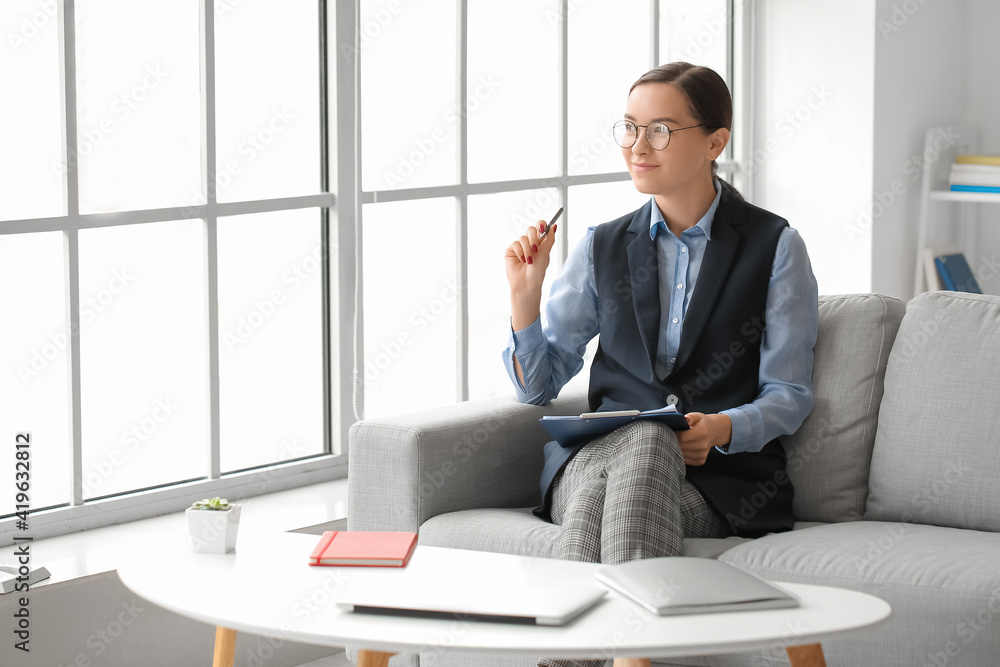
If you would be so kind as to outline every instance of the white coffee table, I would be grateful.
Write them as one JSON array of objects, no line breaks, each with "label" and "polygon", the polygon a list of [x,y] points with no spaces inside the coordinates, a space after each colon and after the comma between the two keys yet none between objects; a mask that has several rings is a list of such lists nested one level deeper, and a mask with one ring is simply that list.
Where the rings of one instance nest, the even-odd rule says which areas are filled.
[{"label": "white coffee table", "polygon": [[394,652],[431,651],[464,654],[498,654],[523,657],[640,657],[663,658],[787,647],[792,665],[823,665],[819,639],[876,624],[890,615],[890,605],[877,597],[845,589],[789,583],[784,585],[802,598],[800,608],[668,617],[654,616],[613,592],[587,613],[565,626],[552,627],[455,619],[408,618],[355,613],[341,610],[333,603],[338,587],[346,580],[370,581],[372,586],[393,587],[404,578],[419,577],[433,585],[475,576],[553,584],[594,586],[594,573],[602,565],[423,546],[418,546],[407,568],[309,567],[306,559],[319,538],[311,535],[280,533],[266,540],[240,542],[235,553],[224,555],[194,554],[181,534],[144,550],[153,557],[134,560],[117,571],[124,584],[144,599],[190,618],[217,626],[214,667],[232,667],[237,630],[305,643],[329,646],[360,646],[359,666],[385,665]]}]

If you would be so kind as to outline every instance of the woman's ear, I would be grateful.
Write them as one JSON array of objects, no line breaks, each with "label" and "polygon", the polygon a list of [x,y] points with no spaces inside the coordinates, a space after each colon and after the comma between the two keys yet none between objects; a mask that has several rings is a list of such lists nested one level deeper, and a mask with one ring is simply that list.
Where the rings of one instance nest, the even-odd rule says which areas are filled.
[{"label": "woman's ear", "polygon": [[710,160],[715,160],[721,155],[729,141],[730,137],[730,131],[725,128],[719,128],[710,135],[710,147],[706,157]]}]

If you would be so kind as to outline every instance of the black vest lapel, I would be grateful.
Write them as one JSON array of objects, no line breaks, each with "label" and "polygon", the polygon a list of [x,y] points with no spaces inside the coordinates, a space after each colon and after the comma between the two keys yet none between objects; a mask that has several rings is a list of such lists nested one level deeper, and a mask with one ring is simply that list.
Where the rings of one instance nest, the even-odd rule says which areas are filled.
[{"label": "black vest lapel", "polygon": [[683,367],[689,357],[704,328],[711,313],[715,310],[715,306],[726,280],[729,276],[732,263],[740,242],[740,236],[729,226],[735,224],[743,224],[743,218],[728,200],[728,194],[724,192],[712,224],[711,240],[707,243],[704,256],[690,304],[684,320],[675,368]]},{"label": "black vest lapel", "polygon": [[628,230],[636,235],[627,247],[629,272],[635,316],[643,344],[646,350],[650,366],[650,377],[653,377],[659,335],[660,313],[658,278],[658,263],[655,242],[650,238],[649,229],[651,202],[647,202],[635,215]]}]

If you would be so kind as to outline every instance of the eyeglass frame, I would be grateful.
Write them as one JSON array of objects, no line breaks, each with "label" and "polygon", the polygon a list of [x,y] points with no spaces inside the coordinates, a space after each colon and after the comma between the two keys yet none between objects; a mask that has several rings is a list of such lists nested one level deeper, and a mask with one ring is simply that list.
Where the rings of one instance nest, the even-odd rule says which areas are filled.
[{"label": "eyeglass frame", "polygon": [[[698,127],[704,127],[704,123],[675,129],[671,129],[665,122],[659,121],[644,125],[636,123],[627,119],[618,120],[612,127],[614,137],[615,133],[614,128],[623,123],[629,123],[633,125],[637,128],[644,128],[644,136],[647,144],[653,150],[664,150],[669,146],[671,135],[675,132]],[[667,142],[663,147],[658,149],[652,146],[649,139],[648,128],[654,124],[662,125],[667,128],[668,132]],[[617,145],[625,149],[629,149],[633,147],[638,140],[639,135],[638,130],[635,134],[635,138],[632,143],[626,146],[616,140]]]}]

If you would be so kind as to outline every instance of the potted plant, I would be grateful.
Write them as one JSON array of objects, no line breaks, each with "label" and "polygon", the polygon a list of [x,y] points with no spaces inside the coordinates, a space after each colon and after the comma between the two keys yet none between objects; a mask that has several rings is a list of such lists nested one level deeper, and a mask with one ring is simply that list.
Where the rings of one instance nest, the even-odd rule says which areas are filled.
[{"label": "potted plant", "polygon": [[215,553],[222,554],[230,552],[235,549],[241,506],[237,504],[231,504],[225,499],[216,497],[195,502],[186,512],[193,549],[196,553]]}]

